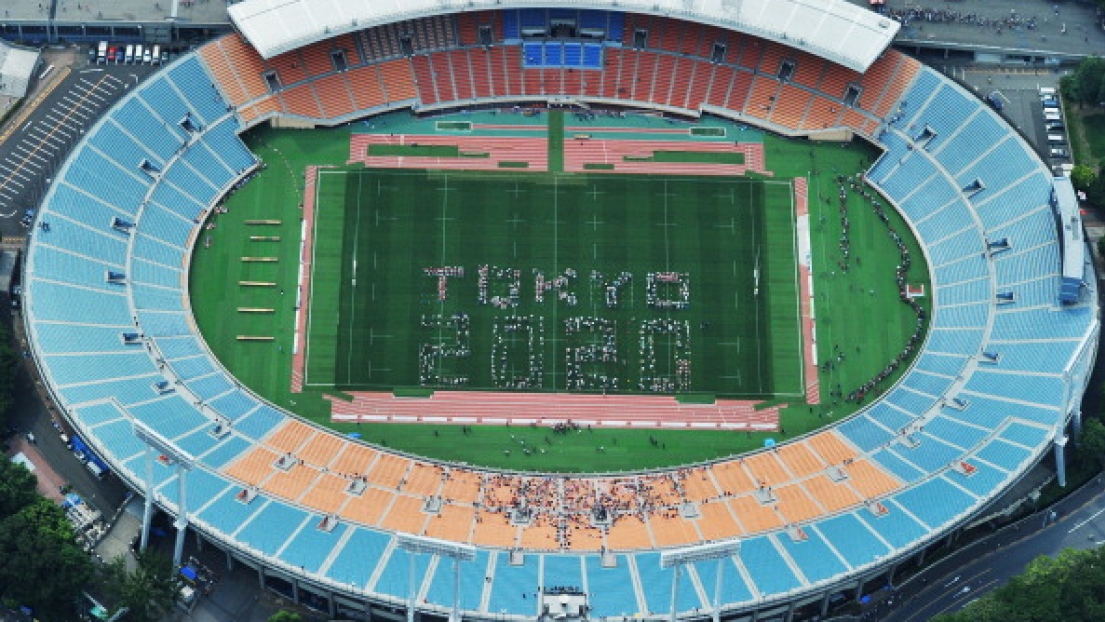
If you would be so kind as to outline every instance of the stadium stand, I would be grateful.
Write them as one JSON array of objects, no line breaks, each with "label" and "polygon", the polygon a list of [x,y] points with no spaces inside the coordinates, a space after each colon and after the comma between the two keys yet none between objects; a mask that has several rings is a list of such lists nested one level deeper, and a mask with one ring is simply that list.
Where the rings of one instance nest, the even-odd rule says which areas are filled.
[{"label": "stadium stand", "polygon": [[[300,569],[303,585],[354,600],[405,601],[410,560],[395,544],[398,531],[478,546],[475,560],[463,563],[463,607],[477,617],[533,615],[537,585],[589,585],[596,616],[650,615],[667,612],[673,576],[653,549],[742,537],[740,552],[727,561],[725,608],[746,611],[797,594],[831,594],[832,585],[885,570],[984,507],[1045,452],[1076,408],[1092,362],[1098,318],[1092,303],[1057,306],[1061,261],[1046,167],[983,102],[908,57],[887,49],[864,74],[754,36],[661,17],[610,12],[507,9],[393,23],[318,42],[264,61],[237,33],[206,44],[139,86],[94,127],[62,168],[43,203],[26,264],[29,344],[58,403],[80,432],[130,485],[142,489],[144,451],[129,422],[138,420],[199,460],[187,479],[190,526],[257,565]],[[185,274],[198,223],[223,193],[258,166],[237,133],[275,115],[291,115],[330,125],[403,105],[425,110],[473,103],[540,101],[564,93],[601,103],[665,107],[693,117],[706,110],[789,134],[847,127],[885,149],[865,178],[909,219],[931,264],[935,302],[930,334],[915,365],[888,396],[842,424],[765,452],[672,471],[613,476],[571,477],[496,473],[393,454],[343,439],[282,413],[235,384],[202,344],[189,317]],[[448,560],[415,555],[421,606],[443,612],[451,603]],[[570,17],[605,43],[522,40]],[[168,465],[156,466],[157,504],[176,513],[178,478]],[[682,589],[676,607],[684,613],[710,609],[705,590]],[[716,573],[712,564],[696,564],[687,573],[706,586]],[[986,240],[1009,238],[1014,252],[990,256]],[[111,227],[114,216],[134,222],[129,233]],[[148,176],[137,165],[145,157],[159,169]]]}]

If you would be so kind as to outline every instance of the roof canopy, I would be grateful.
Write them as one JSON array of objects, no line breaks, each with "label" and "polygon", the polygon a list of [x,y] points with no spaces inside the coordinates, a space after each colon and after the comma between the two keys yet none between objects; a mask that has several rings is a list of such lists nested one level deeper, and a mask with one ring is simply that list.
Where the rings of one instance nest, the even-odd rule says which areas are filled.
[{"label": "roof canopy", "polygon": [[615,2],[596,0],[409,0],[246,0],[229,8],[229,14],[234,24],[264,58],[268,58],[320,40],[374,26],[427,16],[471,11],[550,7],[621,11],[664,16],[709,24],[758,36],[809,52],[860,72],[865,71],[891,42],[900,27],[897,22],[842,0],[619,0]]}]

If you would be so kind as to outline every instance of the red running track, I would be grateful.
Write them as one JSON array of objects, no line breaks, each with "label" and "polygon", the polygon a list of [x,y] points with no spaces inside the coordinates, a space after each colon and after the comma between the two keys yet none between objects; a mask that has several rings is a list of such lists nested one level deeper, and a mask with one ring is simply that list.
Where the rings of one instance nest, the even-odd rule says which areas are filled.
[{"label": "red running track", "polygon": [[343,422],[429,423],[467,425],[551,425],[570,421],[580,425],[608,427],[711,429],[766,431],[778,431],[779,419],[777,406],[756,409],[759,402],[740,400],[719,400],[713,404],[682,404],[671,396],[570,394],[468,391],[436,391],[431,398],[396,397],[387,392],[352,392],[352,402],[326,395],[332,406],[332,420]]},{"label": "red running track", "polygon": [[[380,168],[412,168],[416,169],[547,171],[548,167],[547,140],[543,137],[508,137],[478,136],[354,134],[350,144],[350,163],[363,162],[367,167]],[[416,145],[421,146],[457,146],[462,153],[486,153],[488,157],[387,156],[369,156],[370,145]],[[504,168],[499,165],[503,162],[528,162],[526,169]]]},{"label": "red running track", "polygon": [[[816,352],[815,327],[812,304],[812,282],[809,267],[802,258],[798,258],[799,280],[799,292],[804,358],[804,371],[806,386],[806,402],[811,405],[820,404],[819,378]],[[796,217],[808,216],[808,181],[804,178],[795,178],[794,187],[796,203]]]}]

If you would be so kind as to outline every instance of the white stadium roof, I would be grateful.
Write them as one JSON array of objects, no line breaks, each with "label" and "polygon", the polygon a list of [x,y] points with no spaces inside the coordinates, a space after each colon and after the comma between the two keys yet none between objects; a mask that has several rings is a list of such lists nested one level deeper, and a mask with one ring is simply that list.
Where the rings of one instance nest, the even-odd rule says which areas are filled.
[{"label": "white stadium roof", "polygon": [[860,72],[865,71],[891,42],[900,27],[897,22],[842,0],[620,0],[616,2],[593,0],[405,0],[246,0],[229,8],[229,14],[234,24],[264,58],[269,58],[316,41],[373,26],[438,14],[517,8],[570,8],[620,11],[667,16],[709,24],[758,36],[804,50]]}]

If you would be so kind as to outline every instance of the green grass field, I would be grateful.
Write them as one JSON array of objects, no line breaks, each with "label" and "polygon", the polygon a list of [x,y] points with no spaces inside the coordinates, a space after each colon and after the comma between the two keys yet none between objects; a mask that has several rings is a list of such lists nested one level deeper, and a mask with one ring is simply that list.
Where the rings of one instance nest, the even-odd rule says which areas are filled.
[{"label": "green grass field", "polygon": [[[792,189],[788,182],[712,178],[511,174],[368,170],[322,172],[318,181],[306,386],[344,390],[387,390],[406,386],[563,391],[714,394],[729,397],[801,396],[803,391],[795,264]],[[438,268],[464,272],[444,279],[429,273]],[[560,276],[563,286],[537,288],[539,280],[549,284]],[[678,273],[678,282],[665,282],[655,275]],[[480,266],[487,268],[486,283],[481,289]]]},{"label": "green grass field", "polygon": [[[856,410],[856,404],[832,401],[825,388],[840,385],[847,392],[873,376],[897,353],[913,330],[914,318],[898,300],[893,278],[898,252],[887,235],[887,228],[858,196],[848,196],[852,256],[863,260],[845,275],[833,275],[830,267],[840,258],[837,246],[841,233],[837,204],[826,205],[816,200],[817,195],[836,196],[835,174],[856,174],[868,167],[878,152],[864,144],[819,144],[767,135],[707,116],[695,128],[724,130],[729,140],[764,141],[768,167],[779,181],[800,176],[810,178],[810,230],[818,311],[818,340],[823,361],[837,344],[848,351],[847,360],[820,374],[823,404],[809,407],[799,400],[776,399],[790,405],[781,412],[782,432],[767,434],[702,431],[585,430],[577,435],[549,435],[547,429],[481,426],[465,437],[456,427],[397,424],[335,424],[329,421],[329,402],[323,399],[326,389],[290,394],[291,353],[295,343],[294,330],[304,166],[315,164],[337,166],[339,170],[359,170],[345,165],[351,131],[366,131],[363,125],[307,131],[258,128],[243,137],[268,167],[226,201],[229,212],[214,218],[215,229],[203,232],[194,252],[191,274],[191,297],[197,325],[212,351],[236,378],[263,397],[310,420],[345,433],[358,432],[368,442],[423,455],[495,467],[544,471],[611,471],[660,467],[736,454],[762,446],[765,438],[790,438],[839,420]],[[440,118],[421,120],[403,112],[372,119],[374,132],[433,133]],[[502,124],[507,117],[529,130],[548,119],[478,113],[452,117],[467,122]],[[617,122],[633,127],[671,128],[666,120],[631,116]],[[892,212],[890,225],[905,236],[915,258],[923,255],[900,217]],[[909,282],[928,284],[927,266],[915,260]],[[528,445],[544,445],[547,453],[524,456],[516,449],[523,438]],[[267,335],[276,338],[271,344],[238,342],[237,335]],[[241,256],[280,256],[277,263],[243,263]],[[279,285],[270,288],[240,287],[239,280],[271,281]],[[273,314],[238,314],[237,307],[274,308]],[[280,226],[246,225],[250,219],[280,219]],[[251,241],[250,236],[281,236],[280,242]],[[768,243],[766,256],[773,257],[777,250]],[[699,280],[692,275],[692,296]]]}]

